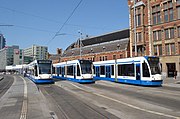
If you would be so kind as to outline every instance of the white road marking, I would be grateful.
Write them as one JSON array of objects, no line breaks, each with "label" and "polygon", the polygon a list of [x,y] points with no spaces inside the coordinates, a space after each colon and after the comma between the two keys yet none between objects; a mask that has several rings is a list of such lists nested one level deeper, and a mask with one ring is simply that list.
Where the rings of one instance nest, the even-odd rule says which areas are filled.
[{"label": "white road marking", "polygon": [[151,111],[153,110],[144,109],[140,107],[138,107],[134,105],[123,102],[112,98],[108,97],[104,95],[93,92],[92,92],[85,90],[82,88],[72,83],[69,83],[79,89],[89,93],[91,93],[98,96],[108,99],[113,101],[127,106],[132,108],[140,110],[146,112],[158,115],[167,117],[176,119],[180,119],[180,117],[175,116],[163,113],[159,112]]},{"label": "white road marking", "polygon": [[27,119],[27,104],[28,106],[27,97],[27,84],[24,78],[22,76],[21,78],[23,79],[24,87],[24,96],[22,108],[21,112],[20,119]]}]

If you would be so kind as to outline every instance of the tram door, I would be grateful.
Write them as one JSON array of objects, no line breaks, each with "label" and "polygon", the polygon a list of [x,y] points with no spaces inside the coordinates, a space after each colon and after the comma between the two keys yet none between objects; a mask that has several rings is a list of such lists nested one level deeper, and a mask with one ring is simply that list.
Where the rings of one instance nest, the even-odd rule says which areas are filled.
[{"label": "tram door", "polygon": [[57,76],[59,76],[60,72],[60,68],[62,67],[58,67],[56,68]]},{"label": "tram door", "polygon": [[96,77],[100,77],[100,67],[98,66],[99,67],[95,67]]},{"label": "tram door", "polygon": [[106,66],[106,76],[107,78],[111,78],[110,66]]},{"label": "tram door", "polygon": [[74,79],[76,79],[76,65],[73,66],[73,71]]},{"label": "tram door", "polygon": [[65,68],[63,67],[61,67],[62,75],[63,78],[65,73]]},{"label": "tram door", "polygon": [[141,79],[140,70],[140,64],[136,64],[136,80],[140,80]]}]

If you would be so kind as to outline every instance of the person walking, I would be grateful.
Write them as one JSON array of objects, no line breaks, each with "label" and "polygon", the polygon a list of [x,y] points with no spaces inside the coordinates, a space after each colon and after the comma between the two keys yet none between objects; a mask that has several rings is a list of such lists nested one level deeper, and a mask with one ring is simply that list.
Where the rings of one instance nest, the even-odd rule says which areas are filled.
[{"label": "person walking", "polygon": [[24,69],[23,74],[23,76],[26,77],[26,71]]},{"label": "person walking", "polygon": [[174,69],[174,79],[176,79],[177,73],[176,69],[175,71]]}]

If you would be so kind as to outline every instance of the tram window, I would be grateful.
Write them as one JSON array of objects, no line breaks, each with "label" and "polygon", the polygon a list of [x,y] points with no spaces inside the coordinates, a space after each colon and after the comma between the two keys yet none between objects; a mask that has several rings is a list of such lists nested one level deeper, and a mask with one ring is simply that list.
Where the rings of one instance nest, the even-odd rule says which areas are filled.
[{"label": "tram window", "polygon": [[126,71],[122,71],[125,69],[123,69],[123,65],[118,65],[118,76],[125,76],[124,72]]},{"label": "tram window", "polygon": [[143,68],[143,77],[150,77],[149,71],[148,67],[146,63],[144,63],[142,64]]},{"label": "tram window", "polygon": [[105,66],[100,66],[100,73],[101,75],[105,75]]},{"label": "tram window", "polygon": [[73,66],[67,66],[67,75],[73,75]]},{"label": "tram window", "polygon": [[78,64],[77,67],[77,76],[80,76],[80,69]]},{"label": "tram window", "polygon": [[125,64],[121,65],[118,65],[118,76],[135,76],[134,71],[134,64]]},{"label": "tram window", "polygon": [[111,65],[111,72],[112,70],[111,74],[114,75],[114,65]]}]

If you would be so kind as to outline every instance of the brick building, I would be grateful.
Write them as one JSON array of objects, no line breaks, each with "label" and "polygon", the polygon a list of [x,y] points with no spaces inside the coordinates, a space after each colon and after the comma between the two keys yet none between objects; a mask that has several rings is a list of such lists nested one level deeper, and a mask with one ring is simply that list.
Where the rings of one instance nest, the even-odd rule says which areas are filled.
[{"label": "brick building", "polygon": [[[152,55],[156,55],[160,57],[160,60],[162,64],[162,72],[164,76],[169,77],[173,77],[173,72],[176,70],[178,73],[179,78],[180,76],[180,0],[135,0],[136,2],[134,5],[134,0],[128,0],[129,11],[130,33],[130,56],[135,56],[135,44],[137,44],[137,56]],[[135,35],[136,33],[136,37],[134,37]],[[134,10],[135,7],[135,12]]]},{"label": "brick building", "polygon": [[[71,44],[63,53],[61,58],[61,62],[64,61],[78,59],[88,59],[94,61],[100,61],[116,59],[121,58],[125,58],[130,56],[129,49],[129,29],[124,29],[126,30],[122,30],[94,37],[88,37],[81,40],[81,48],[80,45],[80,40]],[[81,49],[81,54],[80,52]]]}]

